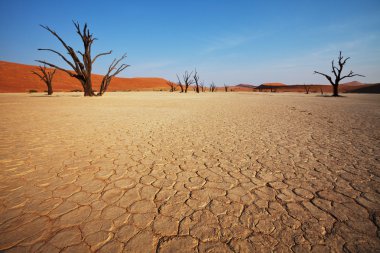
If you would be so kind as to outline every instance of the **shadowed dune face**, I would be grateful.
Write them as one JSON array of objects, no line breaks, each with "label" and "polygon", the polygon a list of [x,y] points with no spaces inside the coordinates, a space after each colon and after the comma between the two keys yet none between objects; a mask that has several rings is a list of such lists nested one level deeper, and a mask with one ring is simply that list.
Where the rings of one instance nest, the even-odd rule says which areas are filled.
[{"label": "shadowed dune face", "polygon": [[128,93],[107,93],[104,97],[88,99],[72,93],[56,93],[51,97],[34,94],[0,94],[0,169],[0,250],[15,252],[58,252],[64,250],[75,252],[211,252],[374,252],[380,248],[379,229],[380,211],[379,124],[380,96],[351,94],[344,98],[328,98],[298,94],[214,93],[188,94],[172,93],[132,92]]},{"label": "shadowed dune face", "polygon": [[[9,92],[25,92],[32,90],[43,91],[47,89],[43,82],[36,76],[31,73],[33,71],[38,71],[36,66],[0,61],[0,93]],[[147,90],[159,90],[164,89],[165,91],[168,87],[165,79],[161,78],[122,78],[114,77],[108,90],[111,91]],[[82,90],[82,86],[78,80],[69,76],[68,74],[58,70],[53,80],[53,87],[54,91],[65,91]],[[98,90],[103,76],[95,74],[93,74],[92,77],[94,89]]]}]

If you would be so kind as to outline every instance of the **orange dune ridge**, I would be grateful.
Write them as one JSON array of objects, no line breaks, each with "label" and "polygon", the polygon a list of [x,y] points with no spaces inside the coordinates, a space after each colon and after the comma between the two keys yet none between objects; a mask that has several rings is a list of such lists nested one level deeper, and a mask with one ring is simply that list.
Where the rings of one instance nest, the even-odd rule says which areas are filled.
[{"label": "orange dune ridge", "polygon": [[[4,61],[0,61],[0,93],[15,92],[26,92],[31,90],[44,91],[47,89],[44,83],[36,75],[32,74],[32,71],[38,71],[38,67],[33,65],[28,65],[9,62]],[[168,90],[167,80],[160,78],[150,78],[146,77],[130,78],[124,78],[114,77],[109,87],[108,91],[127,91],[132,90],[136,91],[141,90]],[[53,87],[54,91],[65,91],[82,90],[82,86],[78,80],[69,76],[67,73],[57,70],[53,80]],[[92,77],[94,89],[98,91],[103,75],[93,74]]]}]

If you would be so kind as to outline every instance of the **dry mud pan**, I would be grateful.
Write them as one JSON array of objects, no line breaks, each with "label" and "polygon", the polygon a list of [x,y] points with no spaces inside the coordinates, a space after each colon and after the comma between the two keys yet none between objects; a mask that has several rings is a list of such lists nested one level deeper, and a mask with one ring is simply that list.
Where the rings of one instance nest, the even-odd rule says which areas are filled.
[{"label": "dry mud pan", "polygon": [[0,94],[0,251],[11,252],[269,252],[375,252],[380,250],[380,174],[379,161],[380,95],[349,95],[343,98],[330,98],[299,94],[214,93],[193,94],[146,92],[131,93],[109,93],[101,98],[85,98],[76,93],[63,93],[48,97],[38,94]]}]

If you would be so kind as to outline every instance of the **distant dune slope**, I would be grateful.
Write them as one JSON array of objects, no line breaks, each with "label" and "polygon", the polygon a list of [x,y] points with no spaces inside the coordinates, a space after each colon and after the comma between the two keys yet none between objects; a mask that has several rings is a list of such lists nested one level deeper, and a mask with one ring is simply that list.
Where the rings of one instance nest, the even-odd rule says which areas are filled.
[{"label": "distant dune slope", "polygon": [[[31,73],[33,70],[37,70],[37,66],[14,63],[10,62],[0,61],[0,93],[11,92],[25,92],[31,90],[43,91],[47,89],[42,81],[35,75]],[[109,91],[147,90],[154,90],[167,89],[168,87],[164,78],[121,78],[115,77],[110,84]],[[83,90],[78,80],[61,71],[57,71],[53,80],[53,85],[54,91],[62,91]],[[101,75],[93,74],[93,85],[95,90],[98,90],[102,77]]]},{"label": "distant dune slope", "polygon": [[356,93],[376,93],[380,94],[380,83],[375,83],[377,84],[366,85],[352,90],[351,92]]}]

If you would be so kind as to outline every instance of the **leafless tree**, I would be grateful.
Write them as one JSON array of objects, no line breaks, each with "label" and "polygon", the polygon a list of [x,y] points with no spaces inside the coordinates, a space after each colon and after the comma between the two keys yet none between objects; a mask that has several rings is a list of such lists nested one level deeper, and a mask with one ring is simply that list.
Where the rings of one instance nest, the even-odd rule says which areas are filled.
[{"label": "leafless tree", "polygon": [[205,92],[205,86],[203,81],[202,82],[201,81],[199,85],[200,87],[202,92]]},{"label": "leafless tree", "polygon": [[178,82],[178,86],[180,86],[181,92],[182,94],[184,91],[183,85],[178,75],[177,76]]},{"label": "leafless tree", "polygon": [[125,53],[121,58],[117,59],[115,58],[110,65],[107,72],[104,76],[101,83],[100,90],[97,95],[100,96],[101,96],[106,92],[111,81],[113,77],[114,77],[124,70],[131,65],[124,64],[118,65],[127,57]]},{"label": "leafless tree", "polygon": [[216,84],[215,86],[214,82],[211,83],[209,88],[210,92],[215,92],[216,90]]},{"label": "leafless tree", "polygon": [[321,93],[322,96],[324,94],[322,86],[320,89]]},{"label": "leafless tree", "polygon": [[[78,22],[73,22],[76,29],[76,31],[81,38],[83,44],[84,50],[83,52],[79,51],[75,52],[73,48],[67,45],[61,37],[53,30],[47,26],[40,25],[48,31],[59,40],[70,56],[72,61],[68,59],[61,53],[55,50],[51,49],[38,49],[52,52],[56,54],[62,58],[74,71],[69,71],[54,64],[45,61],[39,60],[37,61],[39,62],[55,68],[65,72],[69,75],[79,80],[83,88],[85,96],[94,96],[95,94],[92,87],[91,72],[92,74],[92,66],[97,59],[102,56],[107,55],[112,53],[112,51],[101,53],[92,58],[91,53],[91,47],[93,43],[96,38],[90,32],[88,28],[86,22],[82,30]],[[81,56],[82,62],[80,59]]]},{"label": "leafless tree", "polygon": [[48,95],[52,95],[53,93],[52,82],[54,75],[56,71],[56,69],[55,69],[52,71],[47,71],[45,64],[42,68],[42,66],[39,66],[39,70],[41,73],[34,71],[32,71],[32,73],[38,76],[46,85],[48,89]]},{"label": "leafless tree", "polygon": [[225,83],[224,86],[225,92],[228,92],[228,87]]},{"label": "leafless tree", "polygon": [[170,90],[168,91],[172,92],[176,91],[176,88],[177,84],[173,82],[169,81],[167,81],[167,84],[170,88]]},{"label": "leafless tree", "polygon": [[195,85],[195,90],[198,94],[200,90],[199,88],[200,84],[199,83],[199,76],[196,70],[196,68],[193,76],[193,77]]},{"label": "leafless tree", "polygon": [[339,96],[338,91],[340,81],[346,78],[357,76],[365,77],[364,76],[364,75],[359,74],[355,74],[353,73],[355,72],[351,71],[346,75],[342,76],[342,74],[343,68],[347,61],[350,57],[345,58],[342,56],[342,52],[340,51],[338,59],[338,66],[335,66],[334,61],[333,59],[331,64],[332,70],[333,75],[334,73],[335,80],[333,81],[331,76],[328,75],[317,71],[314,71],[315,74],[319,74],[324,76],[330,83],[333,87],[333,96]]},{"label": "leafless tree", "polygon": [[187,93],[188,87],[195,82],[194,81],[194,80],[191,79],[192,73],[193,72],[188,73],[188,71],[184,71],[186,72],[183,75],[183,79],[185,87],[185,93]]},{"label": "leafless tree", "polygon": [[304,85],[305,93],[308,94],[309,94],[310,90],[310,86],[305,84]]}]

